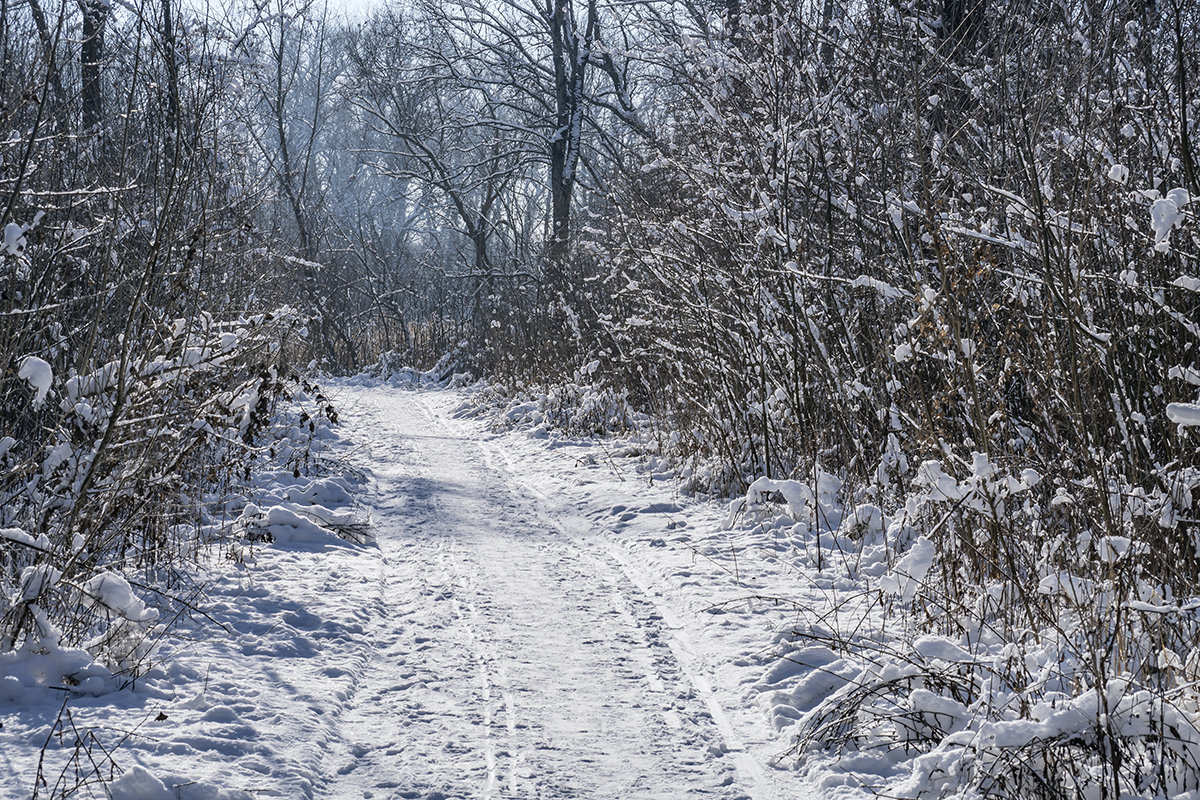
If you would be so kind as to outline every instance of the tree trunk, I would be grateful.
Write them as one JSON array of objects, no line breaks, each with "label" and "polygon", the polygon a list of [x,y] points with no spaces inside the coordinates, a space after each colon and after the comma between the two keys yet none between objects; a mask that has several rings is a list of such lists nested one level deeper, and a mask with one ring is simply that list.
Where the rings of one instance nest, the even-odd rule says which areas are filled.
[{"label": "tree trunk", "polygon": [[977,45],[980,39],[987,10],[987,0],[944,0],[942,10],[942,37],[946,50],[946,57],[953,57],[961,50],[971,48]]},{"label": "tree trunk", "polygon": [[101,130],[104,122],[101,80],[101,64],[103,57],[103,34],[108,12],[108,5],[101,0],[82,0],[81,7],[83,16],[80,58],[82,86],[82,130],[86,133],[91,133]]},{"label": "tree trunk", "polygon": [[168,82],[167,91],[168,117],[166,126],[169,134],[173,140],[177,140],[179,131],[180,117],[180,109],[178,75],[178,62],[171,4],[171,0],[162,0],[161,4],[162,18],[162,47]]},{"label": "tree trunk", "polygon": [[595,0],[588,0],[586,25],[582,37],[577,31],[569,0],[550,0],[547,9],[555,85],[555,129],[550,141],[551,234],[548,252],[548,282],[562,277],[564,263],[570,248],[570,225],[571,201],[582,136],[582,118],[585,102],[585,81],[588,67],[592,59],[591,48],[598,31],[599,21]]},{"label": "tree trunk", "polygon": [[568,164],[570,157],[570,145],[571,67],[579,68],[570,54],[572,35],[568,0],[553,0],[548,10],[555,86],[555,130],[550,141],[550,167],[551,223],[549,251],[549,270],[559,273],[569,247],[568,236],[571,190],[571,180],[568,174]]}]

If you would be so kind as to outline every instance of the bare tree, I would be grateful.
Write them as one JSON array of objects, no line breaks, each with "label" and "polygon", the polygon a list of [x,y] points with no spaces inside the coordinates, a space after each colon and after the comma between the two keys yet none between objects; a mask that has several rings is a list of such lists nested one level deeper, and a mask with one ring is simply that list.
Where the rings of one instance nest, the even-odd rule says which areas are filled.
[{"label": "bare tree", "polygon": [[81,123],[83,131],[90,134],[101,133],[105,123],[103,90],[101,79],[104,57],[104,30],[109,16],[109,4],[103,0],[79,0],[82,16],[82,40],[80,48],[80,63],[82,107]]},{"label": "bare tree", "polygon": [[622,68],[615,53],[602,42],[603,24],[618,24],[625,12],[600,7],[597,0],[506,0],[496,4],[466,0],[451,3],[422,5],[424,16],[443,31],[447,40],[458,44],[446,71],[462,84],[491,97],[495,116],[481,117],[480,123],[493,126],[515,142],[521,142],[544,166],[546,223],[545,246],[548,283],[561,284],[565,262],[572,245],[572,211],[583,160],[587,158],[587,137],[601,111],[628,107],[628,95],[621,91]]}]

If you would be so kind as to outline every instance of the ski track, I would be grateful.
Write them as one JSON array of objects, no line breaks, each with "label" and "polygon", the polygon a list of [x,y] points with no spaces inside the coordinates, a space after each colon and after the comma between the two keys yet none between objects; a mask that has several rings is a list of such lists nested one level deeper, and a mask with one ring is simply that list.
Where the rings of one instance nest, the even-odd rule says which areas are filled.
[{"label": "ski track", "polygon": [[348,403],[356,420],[386,451],[370,453],[375,477],[376,528],[384,564],[383,585],[369,639],[373,657],[341,722],[331,755],[335,775],[318,797],[446,797],[517,798],[756,797],[732,760],[721,757],[730,746],[712,712],[711,692],[681,657],[661,612],[606,549],[589,546],[538,508],[536,494],[516,480],[500,449],[465,439],[435,413],[423,394],[398,393],[393,404],[363,393]]}]

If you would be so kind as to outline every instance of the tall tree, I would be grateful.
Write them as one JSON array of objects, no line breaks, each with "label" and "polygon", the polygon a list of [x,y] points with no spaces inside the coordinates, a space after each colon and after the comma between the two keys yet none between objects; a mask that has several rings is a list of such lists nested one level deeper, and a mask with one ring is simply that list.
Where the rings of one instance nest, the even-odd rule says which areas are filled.
[{"label": "tall tree", "polygon": [[446,68],[453,78],[484,93],[494,94],[503,116],[480,118],[480,124],[493,126],[530,150],[531,155],[544,165],[546,227],[544,247],[547,284],[559,285],[564,277],[565,262],[572,246],[574,201],[580,178],[580,168],[588,153],[588,135],[595,132],[599,114],[628,105],[628,97],[622,92],[619,56],[601,40],[604,21],[615,26],[623,17],[623,10],[602,8],[596,0],[502,0],[497,4],[474,0],[457,0],[444,4],[427,3],[421,8],[428,19],[444,30],[449,40],[461,43]]},{"label": "tall tree", "polygon": [[82,41],[80,47],[80,57],[82,109],[81,125],[84,133],[95,134],[101,132],[104,124],[103,89],[101,80],[104,55],[104,33],[109,14],[110,6],[106,0],[80,0],[82,15]]}]

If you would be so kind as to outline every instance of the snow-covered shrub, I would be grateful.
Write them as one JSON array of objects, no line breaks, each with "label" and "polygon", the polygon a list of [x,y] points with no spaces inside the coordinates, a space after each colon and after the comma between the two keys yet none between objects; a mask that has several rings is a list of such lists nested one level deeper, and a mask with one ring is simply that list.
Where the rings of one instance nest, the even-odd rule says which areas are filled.
[{"label": "snow-covered shrub", "polygon": [[430,369],[418,369],[411,364],[411,353],[407,356],[396,351],[388,351],[382,354],[376,363],[364,370],[364,374],[376,379],[384,380],[394,385],[415,388],[426,386],[442,386],[447,385],[464,386],[474,381],[473,370],[477,368],[475,360],[469,352],[469,342],[461,339],[455,346],[441,354]]},{"label": "snow-covered shrub", "polygon": [[631,430],[635,424],[635,416],[623,394],[608,387],[570,383],[551,387],[537,397],[537,402],[542,424],[570,435],[606,434]]},{"label": "snow-covered shrub", "polygon": [[927,797],[1137,797],[1174,796],[1199,789],[1196,755],[1200,737],[1195,705],[1157,687],[1139,688],[1119,676],[1089,687],[1085,682],[1088,666],[1070,662],[1064,670],[1052,648],[1030,647],[1013,643],[970,646],[938,636],[921,636],[902,652],[859,646],[857,655],[829,663],[828,673],[838,675],[837,686],[804,717],[801,746],[809,750],[832,749],[845,755],[860,751],[896,765],[902,774],[887,787],[889,796],[912,798]]},{"label": "snow-covered shrub", "polygon": [[[6,133],[0,143],[0,547],[0,656],[13,671],[21,655],[37,656],[23,668],[32,682],[95,691],[105,670],[133,675],[144,669],[150,647],[182,610],[201,606],[199,562],[210,544],[227,547],[224,537],[260,473],[270,470],[304,476],[312,467],[333,410],[296,370],[310,343],[334,337],[337,292],[320,298],[319,263],[298,257],[273,215],[271,189],[278,181],[260,161],[248,115],[245,78],[259,63],[177,9],[179,27],[153,31],[135,9],[103,4],[94,8],[106,33],[87,44],[99,49],[88,78],[52,67],[76,61],[79,36],[46,37],[36,7],[6,10],[0,36],[9,59],[0,91]],[[57,24],[63,32],[78,31],[79,13],[63,6]],[[286,399],[300,406],[294,415],[283,414]]]},{"label": "snow-covered shrub", "polygon": [[492,386],[480,399],[481,405],[495,409],[497,419],[508,425],[526,425],[542,431],[555,431],[568,436],[602,435],[632,431],[637,427],[639,417],[631,408],[623,394],[603,386],[572,382],[548,387],[523,387],[514,391],[500,386]]},{"label": "snow-covered shrub", "polygon": [[[663,21],[663,45],[687,64],[683,104],[671,112],[672,146],[654,150],[616,192],[615,233],[595,236],[611,299],[588,332],[619,367],[614,382],[676,434],[663,443],[694,463],[715,463],[713,488],[747,493],[735,511],[762,526],[783,512],[810,565],[862,575],[899,624],[871,639],[835,642],[862,677],[811,714],[808,746],[921,753],[904,791],[923,796],[1150,796],[1195,790],[1199,774],[1192,653],[1200,594],[1200,539],[1194,518],[1200,449],[1190,407],[1198,400],[1196,168],[1192,134],[1160,109],[1196,110],[1194,88],[1161,77],[1189,72],[1198,30],[1196,8],[1179,5],[1144,16],[1115,5],[1098,18],[1081,7],[1034,14],[1026,3],[838,7],[831,18],[774,3],[710,28]],[[971,655],[968,662],[931,666],[912,647],[933,634]],[[813,488],[820,473],[835,474],[842,487],[824,509]],[[1058,730],[1046,720],[1066,707],[1082,721]],[[948,26],[950,10],[987,19]],[[889,672],[898,655],[910,672]]]},{"label": "snow-covered shrub", "polygon": [[[1195,636],[1200,635],[1199,598],[1182,601],[1176,594],[1188,581],[1154,557],[1153,529],[1130,523],[1127,536],[1087,535],[1088,517],[1071,510],[1076,501],[1029,469],[1015,475],[998,470],[979,454],[961,480],[950,476],[940,462],[926,461],[917,469],[919,489],[882,524],[890,565],[879,575],[860,565],[877,561],[880,537],[866,539],[858,547],[835,530],[825,533],[826,569],[852,569],[849,577],[870,579],[883,609],[876,625],[855,616],[841,630],[830,616],[795,630],[798,637],[839,654],[821,673],[839,676],[832,689],[808,706],[799,726],[803,750],[872,753],[908,776],[889,783],[888,793],[903,797],[1166,797],[1200,788],[1200,695],[1196,690]],[[821,566],[821,539],[811,535],[813,493],[800,483],[759,480],[741,503],[745,509],[776,497],[807,536],[810,566]],[[1130,504],[1123,518],[1160,520],[1166,498]],[[830,556],[846,549],[853,553],[849,559]],[[1120,514],[1120,496],[1113,495],[1112,508]]]},{"label": "snow-covered shrub", "polygon": [[[158,634],[158,611],[144,606],[147,600],[169,604],[173,591],[188,593],[187,563],[195,561],[220,530],[229,498],[252,491],[251,474],[267,464],[297,476],[308,473],[319,454],[319,434],[336,414],[318,390],[282,374],[273,354],[301,321],[288,308],[220,324],[207,315],[162,325],[153,344],[82,374],[64,370],[33,390],[50,398],[45,407],[33,408],[27,391],[10,392],[9,419],[22,421],[6,444],[4,472],[0,473],[5,534],[0,546],[0,652],[53,640],[54,646],[83,647],[117,673],[138,674]],[[302,395],[308,398],[302,409],[281,417],[280,401]]]}]

